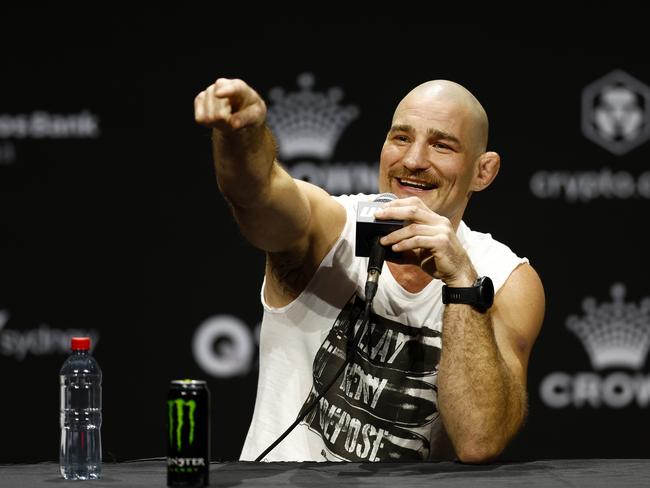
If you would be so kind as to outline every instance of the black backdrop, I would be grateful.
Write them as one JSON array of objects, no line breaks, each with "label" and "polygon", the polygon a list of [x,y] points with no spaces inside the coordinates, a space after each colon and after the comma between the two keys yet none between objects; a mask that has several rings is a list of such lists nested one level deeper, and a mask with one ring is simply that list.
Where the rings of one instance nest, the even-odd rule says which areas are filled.
[{"label": "black backdrop", "polygon": [[[220,76],[245,78],[276,108],[300,89],[354,109],[355,117],[331,143],[332,154],[291,155],[284,160],[295,173],[335,191],[349,185],[352,191],[372,191],[370,182],[395,103],[413,86],[428,79],[449,78],[470,88],[484,105],[491,120],[490,147],[502,154],[502,171],[490,189],[474,197],[464,220],[474,229],[490,233],[530,260],[542,277],[547,295],[547,313],[542,333],[534,349],[529,372],[530,414],[526,427],[504,454],[505,459],[565,457],[646,457],[650,382],[646,357],[650,340],[650,289],[646,282],[650,139],[650,70],[644,57],[608,43],[593,32],[587,47],[572,48],[547,39],[525,44],[517,34],[463,40],[467,26],[435,28],[426,23],[397,28],[387,20],[357,18],[335,23],[317,23],[309,15],[253,25],[221,13],[64,14],[41,10],[5,12],[0,105],[0,377],[2,384],[0,462],[55,460],[58,455],[58,374],[71,334],[88,333],[98,342],[94,352],[104,371],[104,459],[121,460],[164,455],[165,397],[169,380],[182,377],[206,378],[213,396],[213,459],[237,459],[252,412],[257,378],[256,328],[262,316],[259,301],[263,256],[243,241],[217,189],[212,168],[208,132],[194,124],[192,103],[196,94]],[[629,121],[626,126],[608,138],[605,124],[610,120]],[[272,89],[281,88],[281,97],[272,103]]]}]

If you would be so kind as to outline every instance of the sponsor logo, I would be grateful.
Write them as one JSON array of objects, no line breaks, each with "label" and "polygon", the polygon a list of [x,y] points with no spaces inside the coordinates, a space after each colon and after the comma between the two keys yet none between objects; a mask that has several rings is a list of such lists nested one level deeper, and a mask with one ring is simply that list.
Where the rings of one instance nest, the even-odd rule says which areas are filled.
[{"label": "sponsor logo", "polygon": [[[168,418],[169,452],[183,453],[183,449],[187,449],[194,446],[196,426],[196,411],[197,405],[195,400],[186,400],[180,398],[172,400],[168,400]],[[167,456],[168,471],[175,473],[197,473],[201,471],[201,467],[205,468],[206,464],[205,458],[201,457],[177,457]]]},{"label": "sponsor logo", "polygon": [[[168,457],[167,462],[168,466],[173,467],[184,468],[188,468],[188,472],[192,472],[195,470],[190,470],[189,467],[205,466],[205,458],[188,458]],[[181,468],[180,470],[174,470],[177,472],[184,472]]]},{"label": "sponsor logo", "polygon": [[50,113],[45,111],[35,111],[29,114],[0,114],[0,139],[97,139],[100,134],[98,115],[91,113],[88,109],[79,113],[65,114]]},{"label": "sponsor logo", "polygon": [[[650,139],[650,88],[637,79],[622,71],[616,70],[588,85],[582,92],[582,111],[581,126],[584,136],[616,156],[622,156]],[[563,199],[569,203],[580,202],[589,202],[596,199],[613,199],[617,200],[638,199],[650,199],[650,171],[636,172],[614,169],[606,165],[598,169],[583,171],[560,170],[535,172],[530,179],[529,186],[532,194],[539,199]]]},{"label": "sponsor logo", "polygon": [[30,113],[20,113],[16,114],[0,113],[0,166],[9,166],[17,163],[17,149],[14,140],[73,139],[96,139],[100,137],[99,116],[86,109],[78,113],[69,113],[63,114],[44,111],[34,111]]},{"label": "sponsor logo", "polygon": [[294,178],[305,180],[323,188],[331,194],[358,193],[373,193],[377,191],[377,164],[360,161],[338,162],[331,161],[339,139],[349,124],[357,118],[360,112],[357,106],[353,105],[342,106],[343,90],[339,87],[332,87],[326,92],[314,92],[315,76],[311,73],[303,73],[298,78],[299,92],[287,92],[278,86],[270,90],[269,95],[270,102],[268,111],[267,120],[277,139],[281,158]]},{"label": "sponsor logo", "polygon": [[[577,336],[585,348],[593,369],[600,372],[580,372],[573,374],[562,372],[554,372],[545,377],[540,386],[540,395],[543,402],[551,408],[583,407],[588,406],[595,408],[605,407],[614,408],[622,408],[635,404],[639,407],[647,407],[650,403],[650,376],[642,373],[650,344],[650,297],[644,297],[638,305],[624,302],[626,287],[621,283],[615,283],[611,289],[612,302],[606,302],[600,305],[590,296],[583,301],[584,317],[570,316],[566,321],[567,328]],[[629,371],[620,371],[621,367]]]},{"label": "sponsor logo", "polygon": [[383,204],[375,202],[359,202],[357,209],[357,215],[358,219],[362,219],[366,221],[374,222],[374,215],[376,211],[382,208]]},{"label": "sponsor logo", "polygon": [[57,329],[44,324],[34,329],[20,330],[5,328],[9,321],[9,312],[0,308],[0,355],[22,361],[29,355],[40,356],[56,354],[65,355],[70,352],[70,339],[75,336],[87,336],[91,338],[91,347],[93,351],[99,340],[99,331],[92,329]]},{"label": "sponsor logo", "polygon": [[581,341],[585,347],[594,369],[599,370],[609,367],[621,366],[633,369],[639,369],[643,367],[650,343],[650,297],[646,297],[638,307],[633,304],[626,304],[624,300],[626,290],[624,285],[616,282],[611,289],[612,302],[598,306],[596,300],[590,296],[583,301],[583,309],[585,313],[584,317],[570,316],[567,320],[567,326]]},{"label": "sponsor logo", "polygon": [[303,73],[298,78],[299,92],[285,93],[281,87],[275,87],[268,93],[273,104],[268,111],[268,121],[278,141],[280,156],[284,158],[291,159],[302,156],[308,156],[320,159],[327,159],[331,158],[339,138],[347,125],[359,115],[359,109],[353,105],[343,107],[338,104],[344,96],[341,87],[331,87],[326,94],[312,91],[315,79],[312,73]]},{"label": "sponsor logo", "polygon": [[198,326],[194,334],[192,342],[192,350],[194,359],[202,370],[214,377],[221,378],[229,378],[246,374],[258,365],[253,363],[254,355],[259,339],[260,323],[252,332],[250,327],[237,317],[229,315],[219,315],[208,319]]},{"label": "sponsor logo", "polygon": [[196,402],[193,400],[185,400],[180,398],[173,400],[168,400],[168,410],[169,438],[170,446],[175,446],[177,451],[181,451],[183,447],[182,437],[185,414],[185,407],[187,407],[188,415],[188,425],[186,429],[188,433],[187,447],[193,445],[194,441],[195,427],[195,420]]},{"label": "sponsor logo", "polygon": [[624,200],[638,198],[650,199],[650,171],[643,172],[638,177],[627,171],[613,171],[607,168],[596,171],[539,171],[534,173],[530,181],[530,188],[533,195],[541,199],[563,199],[570,203],[577,202],[588,202],[600,198]]},{"label": "sponsor logo", "polygon": [[650,87],[622,70],[615,70],[584,88],[582,96],[582,129],[584,136],[617,156],[623,155],[644,143],[650,138]]}]

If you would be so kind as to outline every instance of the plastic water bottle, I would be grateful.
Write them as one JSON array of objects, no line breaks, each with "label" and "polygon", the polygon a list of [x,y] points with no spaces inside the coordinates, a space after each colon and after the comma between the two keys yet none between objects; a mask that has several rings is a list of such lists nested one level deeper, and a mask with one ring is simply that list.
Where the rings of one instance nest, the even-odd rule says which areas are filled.
[{"label": "plastic water bottle", "polygon": [[102,418],[101,410],[102,406],[101,388],[102,372],[96,360],[90,353],[90,337],[72,337],[71,342],[72,352],[64,362],[60,371],[60,424],[61,430],[60,453],[60,474],[66,479],[96,479],[101,477],[101,437],[100,433]]}]

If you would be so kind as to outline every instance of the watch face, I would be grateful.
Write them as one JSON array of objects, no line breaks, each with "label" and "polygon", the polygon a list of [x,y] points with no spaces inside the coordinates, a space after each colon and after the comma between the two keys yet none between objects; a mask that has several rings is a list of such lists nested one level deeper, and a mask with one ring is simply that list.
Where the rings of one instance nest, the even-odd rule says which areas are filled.
[{"label": "watch face", "polygon": [[485,276],[479,278],[474,286],[477,286],[479,291],[479,299],[480,301],[479,306],[485,310],[486,310],[493,304],[494,294],[494,289],[492,281],[489,277]]}]

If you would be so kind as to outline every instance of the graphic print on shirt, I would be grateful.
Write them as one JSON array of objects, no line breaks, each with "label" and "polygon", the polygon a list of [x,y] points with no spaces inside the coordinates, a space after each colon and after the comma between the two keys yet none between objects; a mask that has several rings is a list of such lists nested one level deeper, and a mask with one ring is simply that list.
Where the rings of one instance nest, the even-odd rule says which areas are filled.
[{"label": "graphic print on shirt", "polygon": [[[428,458],[430,450],[430,434],[432,423],[438,418],[436,377],[440,353],[440,332],[426,327],[413,327],[371,313],[369,322],[370,334],[365,331],[353,361],[346,367],[340,377],[303,421],[311,431],[319,435],[325,444],[324,458],[330,460],[365,461],[423,460]],[[313,365],[313,387],[303,407],[317,397],[345,361],[357,330],[362,325],[362,313],[366,302],[354,295],[340,313],[328,335],[316,355]]]}]

